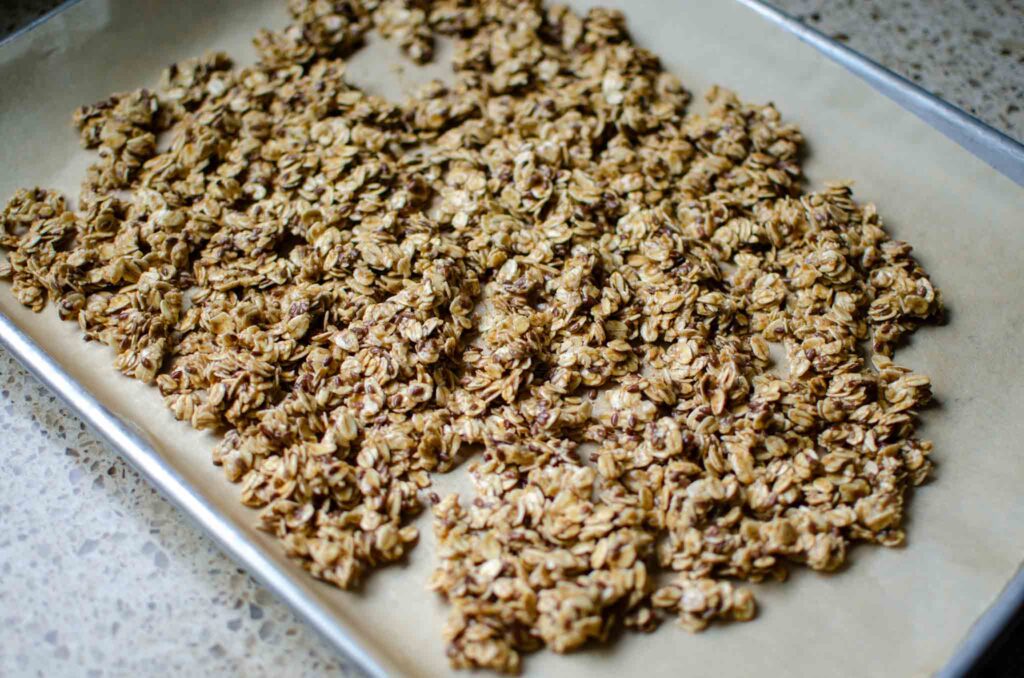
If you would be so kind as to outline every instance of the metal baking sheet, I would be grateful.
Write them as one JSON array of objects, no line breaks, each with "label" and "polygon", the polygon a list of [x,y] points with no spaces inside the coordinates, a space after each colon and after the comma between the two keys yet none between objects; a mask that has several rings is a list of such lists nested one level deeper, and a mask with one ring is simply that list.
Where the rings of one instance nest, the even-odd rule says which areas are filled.
[{"label": "metal baking sheet", "polygon": [[[799,572],[787,586],[760,585],[761,619],[691,637],[668,624],[651,637],[626,637],[613,646],[561,657],[545,652],[526,658],[526,670],[537,675],[617,675],[643,670],[652,676],[678,673],[828,675],[855,659],[861,675],[960,675],[973,666],[1024,599],[1024,578],[1017,573],[1024,547],[1024,466],[1018,455],[1024,427],[1019,333],[1024,321],[1018,253],[1024,250],[1024,190],[1024,147],[849,50],[756,0],[622,1],[598,3],[623,7],[637,41],[660,55],[696,96],[714,82],[733,88],[749,101],[775,101],[785,117],[799,124],[809,139],[808,173],[813,187],[830,178],[856,178],[859,199],[878,202],[892,232],[912,243],[948,299],[952,319],[946,327],[921,332],[898,359],[933,376],[940,406],[926,413],[923,434],[935,440],[938,478],[913,498],[907,549],[856,548],[848,571],[834,577]],[[237,492],[208,461],[212,436],[189,430],[165,412],[156,391],[115,374],[107,349],[82,343],[75,328],[50,311],[33,315],[0,288],[0,342],[253,575],[270,588],[355,665],[371,675],[439,675],[448,671],[439,632],[446,607],[423,588],[433,548],[427,519],[421,522],[425,537],[407,564],[375,573],[361,593],[344,593],[315,581],[283,557],[274,540],[252,528],[254,514],[237,503]],[[163,65],[217,47],[243,61],[252,56],[247,41],[258,27],[284,24],[283,2],[80,0],[0,44],[0,122],[4,143],[0,193],[5,198],[21,185],[55,186],[73,197],[90,155],[79,151],[67,123],[72,108],[119,90],[154,84]],[[396,52],[352,66],[353,75],[374,84]]]}]

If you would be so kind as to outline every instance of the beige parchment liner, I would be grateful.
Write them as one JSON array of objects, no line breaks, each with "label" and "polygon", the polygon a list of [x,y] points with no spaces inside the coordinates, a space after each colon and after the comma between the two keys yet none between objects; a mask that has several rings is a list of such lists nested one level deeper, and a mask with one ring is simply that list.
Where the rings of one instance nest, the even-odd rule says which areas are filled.
[{"label": "beige parchment liner", "polygon": [[[906,548],[855,547],[845,571],[829,576],[796,570],[789,584],[759,584],[760,616],[753,624],[719,625],[693,636],[668,623],[651,636],[627,634],[608,647],[561,657],[547,651],[525,657],[525,672],[540,676],[752,676],[910,676],[931,674],[946,662],[971,625],[993,601],[1018,568],[1024,552],[1024,191],[807,45],[737,3],[724,0],[608,0],[626,11],[636,43],[653,50],[698,98],[712,82],[736,89],[746,101],[775,101],[785,118],[801,126],[811,152],[806,168],[812,187],[828,179],[853,178],[858,200],[876,202],[892,234],[915,245],[917,255],[945,296],[950,313],[947,326],[920,330],[896,359],[932,377],[938,405],[924,413],[922,435],[935,441],[936,478],[912,497]],[[17,187],[37,185],[61,189],[74,199],[90,156],[79,149],[69,122],[72,109],[116,91],[156,85],[160,70],[171,62],[221,48],[245,64],[253,57],[248,41],[258,28],[284,25],[283,3],[272,0],[85,0],[40,27],[0,47],[0,198],[6,200]],[[324,601],[347,629],[393,673],[425,676],[449,673],[440,634],[446,607],[423,587],[434,561],[428,514],[419,519],[423,537],[408,564],[373,574],[362,592],[351,594],[315,581],[284,558],[273,539],[251,528],[256,515],[237,502],[238,492],[208,460],[213,439],[173,420],[155,390],[116,374],[108,349],[82,342],[74,326],[59,321],[52,309],[36,316],[17,304],[6,288],[0,288],[0,308],[105,404],[148,435],[163,456],[201,493],[238,524],[309,592]],[[378,43],[375,58],[362,57],[352,66],[353,80],[373,87],[395,77],[398,50]]]}]

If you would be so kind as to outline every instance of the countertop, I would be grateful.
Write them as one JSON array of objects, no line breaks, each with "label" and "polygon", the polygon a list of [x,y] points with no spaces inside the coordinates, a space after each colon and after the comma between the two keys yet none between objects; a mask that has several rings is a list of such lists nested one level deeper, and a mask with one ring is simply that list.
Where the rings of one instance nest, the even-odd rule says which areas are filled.
[{"label": "countertop", "polygon": [[[0,630],[0,675],[132,676],[137,675],[346,675],[344,663],[308,628],[234,564],[18,364],[0,348]],[[775,5],[937,94],[1018,140],[1024,137],[1024,4],[1021,0],[983,1],[776,0]],[[50,1],[1,0],[0,38],[59,4]]]}]

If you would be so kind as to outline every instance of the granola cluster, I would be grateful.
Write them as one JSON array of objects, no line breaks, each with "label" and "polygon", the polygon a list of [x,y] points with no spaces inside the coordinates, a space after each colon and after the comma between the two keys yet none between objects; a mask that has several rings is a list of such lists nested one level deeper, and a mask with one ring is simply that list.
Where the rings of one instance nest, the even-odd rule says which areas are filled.
[{"label": "granola cluster", "polygon": [[[433,498],[439,562],[429,585],[452,605],[445,636],[452,665],[516,672],[524,652],[546,647],[565,653],[622,627],[649,631],[668,615],[695,631],[717,618],[747,620],[756,612],[753,595],[734,582],[784,576],[790,563],[834,571],[854,541],[899,545],[907,489],[928,477],[930,443],[916,439],[914,412],[930,399],[929,380],[890,359],[901,337],[942,314],[941,297],[904,243],[889,238],[874,207],[856,204],[846,184],[807,194],[801,190],[800,133],[770,105],[751,105],[716,87],[705,115],[687,113],[688,94],[651,53],[631,43],[621,13],[596,8],[583,16],[532,0],[291,0],[292,26],[256,36],[259,63],[240,69],[219,53],[169,67],[159,93],[141,90],[112,97],[74,114],[83,144],[99,154],[84,181],[77,211],[54,191],[18,191],[2,212],[3,273],[17,299],[38,312],[48,303],[114,352],[118,370],[157,387],[178,419],[224,434],[212,456],[288,552],[315,576],[348,589],[375,568],[400,559],[418,540],[410,521],[430,496],[431,475],[467,463],[476,496]],[[415,61],[430,60],[437,35],[454,39],[453,84],[429,83],[400,105],[368,94],[345,81],[345,59],[372,29],[392,39]]]}]

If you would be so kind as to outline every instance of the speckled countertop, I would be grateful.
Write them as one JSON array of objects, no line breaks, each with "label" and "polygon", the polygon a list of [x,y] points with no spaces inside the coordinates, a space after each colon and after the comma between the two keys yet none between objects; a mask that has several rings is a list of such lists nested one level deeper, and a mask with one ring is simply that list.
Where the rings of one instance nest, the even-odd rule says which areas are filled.
[{"label": "speckled countertop", "polygon": [[[0,676],[271,675],[345,675],[344,665],[316,635],[229,560],[5,352],[0,352]],[[925,87],[1015,138],[1024,140],[1024,1],[928,0],[776,0],[776,5]],[[48,10],[55,1],[1,0],[0,38]]]}]

